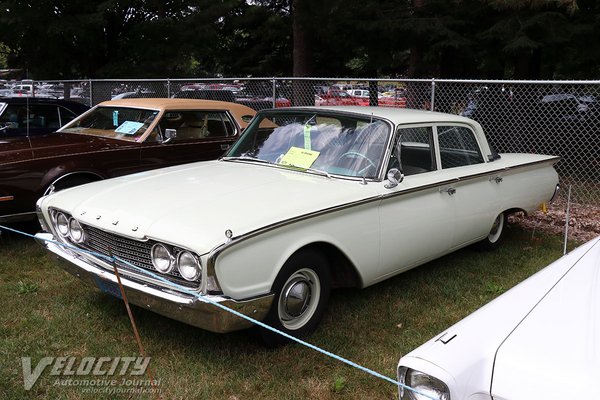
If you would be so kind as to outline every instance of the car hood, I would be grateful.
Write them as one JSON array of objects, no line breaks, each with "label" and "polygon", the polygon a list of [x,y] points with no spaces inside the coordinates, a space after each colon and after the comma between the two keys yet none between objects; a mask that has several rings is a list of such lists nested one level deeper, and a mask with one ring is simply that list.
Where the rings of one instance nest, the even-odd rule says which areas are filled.
[{"label": "car hood", "polygon": [[[553,397],[544,395],[558,387],[547,383],[564,384],[563,379],[569,367],[558,358],[569,352],[570,346],[581,346],[576,357],[585,357],[584,352],[589,350],[590,361],[579,365],[584,369],[595,357],[596,369],[599,362],[597,346],[600,342],[590,336],[595,329],[598,338],[599,282],[598,278],[600,243],[600,237],[574,250],[566,256],[554,262],[411,352],[401,359],[400,364],[432,374],[446,381],[453,391],[452,398],[465,398],[473,393],[485,393],[489,396],[491,388],[495,399],[532,399]],[[536,390],[549,368],[553,368],[553,379],[545,381],[543,391],[523,396],[520,392],[527,386]],[[588,294],[595,290],[594,295],[585,301],[578,294],[580,289]],[[562,323],[581,323],[587,318],[591,319],[577,327],[568,327]],[[549,313],[545,322],[540,322],[542,315],[537,316],[537,312]],[[570,284],[579,284],[582,286],[566,289]],[[586,262],[578,262],[584,255]],[[520,332],[527,333],[521,340]],[[577,396],[564,396],[561,398],[571,398]]]},{"label": "car hood", "polygon": [[53,133],[46,135],[16,138],[6,138],[1,140],[2,146],[2,151],[0,151],[0,157],[1,163],[22,161],[29,158],[39,158],[54,157],[83,152],[105,150],[118,147],[121,148],[127,146],[139,146],[138,143],[130,142],[109,138],[104,138],[95,136],[64,133]]},{"label": "car hood", "polygon": [[231,230],[236,237],[266,226],[317,211],[371,197],[376,197],[376,184],[363,185],[356,181],[336,179],[281,168],[237,162],[219,161],[208,161],[144,172],[89,184],[59,192],[44,199],[44,206],[55,207],[72,213],[74,217],[87,224],[118,234],[138,239],[151,238],[179,245],[203,254],[226,241],[225,230]]},{"label": "car hood", "polygon": [[497,353],[492,384],[492,393],[502,398],[519,399],[543,398],[548,399],[583,398],[600,398],[600,388],[597,384],[597,380],[600,375],[600,244],[596,240],[596,245],[585,254],[585,258],[576,261],[573,266],[540,301],[536,306],[508,337],[500,347]]}]

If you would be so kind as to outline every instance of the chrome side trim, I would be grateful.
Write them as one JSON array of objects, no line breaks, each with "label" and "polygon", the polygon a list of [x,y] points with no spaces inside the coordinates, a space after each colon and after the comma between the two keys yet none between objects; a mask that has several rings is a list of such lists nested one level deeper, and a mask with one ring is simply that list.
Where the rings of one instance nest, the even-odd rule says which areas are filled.
[{"label": "chrome side trim", "polygon": [[264,233],[301,221],[315,217],[339,211],[353,207],[381,200],[381,194],[360,200],[331,207],[321,210],[287,219],[262,227],[226,241],[215,247],[209,252],[207,264],[207,274],[213,277],[218,282],[215,269],[216,260],[219,255],[230,247]]},{"label": "chrome side trim", "polygon": [[212,276],[218,282],[215,269],[216,260],[221,253],[235,245],[259,235],[297,222],[369,203],[433,188],[450,184],[484,177],[501,172],[516,170],[540,164],[553,164],[559,161],[561,157],[553,157],[548,159],[531,162],[510,167],[505,167],[479,173],[464,176],[404,190],[399,190],[395,192],[387,194],[374,196],[360,200],[335,206],[283,220],[267,225],[226,241],[215,247],[209,252],[207,264],[207,275]]},{"label": "chrome side trim", "polygon": [[34,219],[36,215],[36,211],[31,211],[33,212],[29,212],[14,214],[0,216],[0,223],[4,223],[15,222],[24,221]]}]

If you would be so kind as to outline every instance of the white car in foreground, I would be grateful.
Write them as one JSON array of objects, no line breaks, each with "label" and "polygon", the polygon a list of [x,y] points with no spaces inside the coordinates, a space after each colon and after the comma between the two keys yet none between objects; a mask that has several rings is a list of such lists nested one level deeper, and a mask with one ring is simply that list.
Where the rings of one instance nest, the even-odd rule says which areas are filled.
[{"label": "white car in foreground", "polygon": [[407,389],[400,389],[401,400],[432,398],[443,400],[478,399],[510,400],[555,399],[600,399],[600,357],[600,236],[573,251],[521,283],[402,358],[398,366],[398,381],[417,390],[420,394]]},{"label": "white car in foreground", "polygon": [[[311,107],[263,110],[253,119],[243,135],[221,159],[156,170],[99,182],[56,193],[38,200],[39,216],[48,233],[38,234],[39,241],[62,260],[66,270],[107,292],[118,294],[112,264],[94,253],[112,255],[252,317],[298,337],[314,331],[324,311],[331,287],[366,287],[462,247],[478,242],[482,247],[493,248],[500,242],[508,213],[522,210],[529,212],[553,197],[559,179],[553,167],[558,157],[527,154],[496,154],[490,147],[479,123],[459,116],[413,110],[361,107]],[[251,326],[249,322],[202,301],[174,286],[146,275],[125,263],[117,262],[129,301],[167,316],[216,332],[226,332]],[[54,238],[83,250],[66,250],[46,240]],[[278,342],[280,337],[264,331],[266,342]]]}]

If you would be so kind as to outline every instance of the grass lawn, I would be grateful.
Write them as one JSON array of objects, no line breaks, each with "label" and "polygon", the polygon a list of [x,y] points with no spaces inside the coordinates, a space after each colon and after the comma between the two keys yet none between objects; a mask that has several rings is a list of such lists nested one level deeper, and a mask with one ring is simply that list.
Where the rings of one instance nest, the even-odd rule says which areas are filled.
[{"label": "grass lawn", "polygon": [[[174,321],[137,307],[133,311],[147,355],[151,357],[150,368],[153,378],[159,380],[160,396],[147,394],[116,394],[110,396],[84,393],[81,387],[59,387],[48,366],[30,391],[24,391],[21,357],[32,357],[32,369],[42,357],[53,356],[97,357],[138,356],[138,350],[124,305],[121,301],[84,284],[59,268],[32,239],[3,234],[0,241],[0,399],[42,398],[65,399],[92,398],[239,399],[397,399],[396,386],[296,344],[273,350],[264,349],[249,333],[214,334]],[[502,248],[494,252],[483,253],[467,248],[363,290],[339,290],[333,292],[328,310],[318,330],[308,341],[394,379],[397,361],[401,356],[561,256],[562,250],[561,237],[528,232],[511,225]]]}]

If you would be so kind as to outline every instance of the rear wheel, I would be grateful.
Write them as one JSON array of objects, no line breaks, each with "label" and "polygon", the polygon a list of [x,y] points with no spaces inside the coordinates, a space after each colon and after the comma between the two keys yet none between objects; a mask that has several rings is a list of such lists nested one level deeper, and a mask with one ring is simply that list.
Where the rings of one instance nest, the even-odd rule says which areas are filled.
[{"label": "rear wheel", "polygon": [[[330,290],[330,275],[328,265],[324,257],[318,253],[310,250],[304,250],[295,254],[284,264],[273,285],[275,296],[272,306],[264,322],[269,325],[292,336],[300,338],[308,335],[315,330],[323,315],[329,298]],[[274,347],[287,343],[289,339],[265,328],[259,328],[260,337],[267,346]]]},{"label": "rear wheel", "polygon": [[502,213],[497,216],[492,225],[492,227],[487,237],[481,241],[477,243],[477,248],[481,250],[487,251],[496,249],[501,243],[505,233],[506,229],[507,221],[507,217],[505,213]]}]

